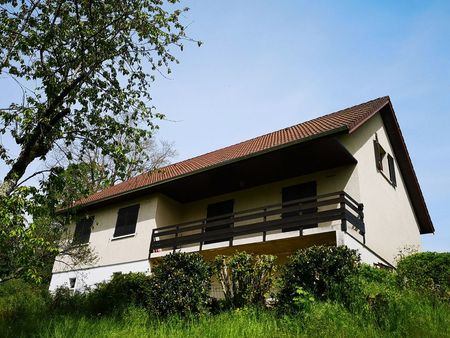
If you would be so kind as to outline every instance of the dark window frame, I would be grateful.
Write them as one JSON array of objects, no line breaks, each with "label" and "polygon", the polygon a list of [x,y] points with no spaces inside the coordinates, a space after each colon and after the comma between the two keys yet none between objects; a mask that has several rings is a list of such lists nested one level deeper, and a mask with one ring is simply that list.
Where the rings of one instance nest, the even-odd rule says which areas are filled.
[{"label": "dark window frame", "polygon": [[395,161],[393,157],[389,154],[388,155],[388,160],[389,174],[390,180],[393,186],[396,187],[397,185],[396,173],[395,166]]},{"label": "dark window frame", "polygon": [[79,219],[76,223],[75,229],[72,242],[73,245],[80,245],[89,243],[90,239],[91,231],[95,217],[94,216],[90,216],[85,218]]},{"label": "dark window frame", "polygon": [[115,228],[113,238],[119,238],[123,236],[131,235],[135,234],[138,216],[139,214],[140,204],[135,204],[130,206],[124,207],[119,209],[117,213],[116,225]]},{"label": "dark window frame", "polygon": [[[397,181],[395,167],[395,161],[394,157],[390,154],[386,152],[379,142],[376,134],[374,141],[373,139],[374,145],[375,159],[377,171],[395,188],[397,187]],[[386,159],[387,168],[383,167],[383,162]]]}]

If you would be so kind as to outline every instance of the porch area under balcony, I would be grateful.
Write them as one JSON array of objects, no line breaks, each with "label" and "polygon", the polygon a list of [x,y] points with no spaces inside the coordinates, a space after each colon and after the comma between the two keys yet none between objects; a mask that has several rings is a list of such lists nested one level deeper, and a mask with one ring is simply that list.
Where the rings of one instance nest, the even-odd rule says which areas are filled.
[{"label": "porch area under balcony", "polygon": [[317,195],[282,203],[266,205],[258,207],[220,215],[215,217],[206,217],[192,221],[154,228],[152,234],[149,257],[152,262],[157,261],[166,254],[177,251],[186,252],[200,252],[207,260],[212,260],[215,256],[231,254],[237,251],[244,251],[259,254],[272,254],[278,256],[280,261],[284,261],[286,257],[299,249],[315,245],[337,245],[337,232],[351,232],[364,242],[365,231],[363,209],[363,204],[356,200],[343,190],[331,193]]}]

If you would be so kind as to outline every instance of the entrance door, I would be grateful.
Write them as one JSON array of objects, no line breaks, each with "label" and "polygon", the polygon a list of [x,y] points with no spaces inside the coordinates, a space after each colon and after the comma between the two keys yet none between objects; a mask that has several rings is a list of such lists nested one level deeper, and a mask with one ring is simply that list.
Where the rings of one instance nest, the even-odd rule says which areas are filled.
[{"label": "entrance door", "polygon": [[[316,202],[317,190],[317,185],[315,181],[309,182],[293,186],[286,187],[282,189],[282,202],[284,206],[285,203],[301,199],[307,199],[300,203],[307,203]],[[283,213],[282,216],[283,219],[287,219],[294,216],[310,214],[316,213],[318,209],[317,207],[313,207],[297,212],[296,211]],[[302,226],[292,223],[287,226],[282,228],[283,233],[284,232],[303,229],[316,227],[319,225],[316,223],[306,224]]]},{"label": "entrance door", "polygon": [[[233,213],[234,205],[234,201],[232,200],[225,201],[208,205],[207,210],[207,218],[208,218],[206,227],[204,232],[210,232],[219,230],[224,229],[231,228],[234,222],[226,222],[222,224],[212,226],[208,226],[208,223],[224,221],[231,218],[229,215]],[[231,237],[227,237],[225,234],[225,237],[207,241],[203,243],[207,244],[231,240]],[[222,215],[227,215],[226,217],[221,218]],[[210,218],[214,218],[214,220],[209,220]]]}]

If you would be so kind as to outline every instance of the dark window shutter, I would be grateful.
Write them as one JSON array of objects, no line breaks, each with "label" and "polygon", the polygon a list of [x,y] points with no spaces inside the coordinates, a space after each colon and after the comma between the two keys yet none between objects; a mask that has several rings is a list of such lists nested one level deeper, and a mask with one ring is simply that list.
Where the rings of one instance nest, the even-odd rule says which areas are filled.
[{"label": "dark window shutter", "polygon": [[[234,209],[234,200],[228,200],[226,201],[220,202],[208,205],[207,208],[207,223],[225,222],[225,223],[217,225],[206,225],[205,232],[212,232],[233,227],[233,221],[226,222],[226,220],[230,219]],[[221,234],[217,235],[217,239],[204,241],[204,244],[209,244],[218,242],[223,241],[230,241],[232,238],[227,234]],[[228,215],[221,218],[222,215]],[[210,220],[211,217],[214,220]]]},{"label": "dark window shutter", "polygon": [[92,216],[88,218],[81,219],[77,222],[74,234],[73,240],[73,244],[81,244],[88,243],[90,238],[92,224],[93,226],[94,216]]},{"label": "dark window shutter", "polygon": [[[316,181],[312,181],[292,186],[282,188],[282,199],[283,207],[291,207],[296,205],[288,203],[297,200],[302,200],[302,204],[309,203],[314,204],[317,200],[317,185]],[[312,207],[299,211],[283,212],[281,216],[285,220],[288,225],[283,227],[282,230],[284,232],[309,228],[317,227],[318,223],[304,224],[300,226],[296,224],[293,225],[290,221],[293,217],[310,214],[314,214],[318,211],[318,207]]]},{"label": "dark window shutter", "polygon": [[376,168],[381,171],[383,169],[382,167],[382,163],[381,152],[380,145],[377,140],[374,140],[374,150],[375,154]]},{"label": "dark window shutter", "polygon": [[135,205],[119,209],[118,214],[115,231],[114,233],[114,237],[117,237],[134,233],[135,231],[140,204]]},{"label": "dark window shutter", "polygon": [[393,157],[389,154],[388,155],[388,162],[389,168],[390,180],[393,186],[395,187],[397,186],[396,177],[395,166]]}]

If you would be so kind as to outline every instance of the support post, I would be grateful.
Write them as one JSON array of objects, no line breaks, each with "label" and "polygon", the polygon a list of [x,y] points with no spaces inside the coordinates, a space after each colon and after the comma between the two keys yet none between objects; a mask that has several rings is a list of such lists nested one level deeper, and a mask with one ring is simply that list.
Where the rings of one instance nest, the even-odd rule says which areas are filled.
[{"label": "support post", "polygon": [[346,232],[347,230],[347,225],[346,212],[345,197],[345,193],[343,192],[341,192],[339,196],[340,196],[340,202],[341,220],[341,230]]}]

